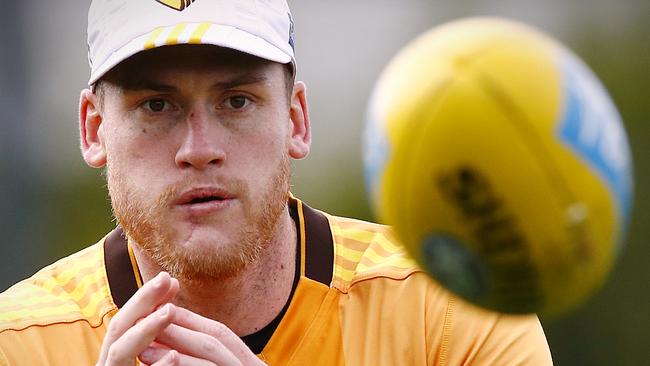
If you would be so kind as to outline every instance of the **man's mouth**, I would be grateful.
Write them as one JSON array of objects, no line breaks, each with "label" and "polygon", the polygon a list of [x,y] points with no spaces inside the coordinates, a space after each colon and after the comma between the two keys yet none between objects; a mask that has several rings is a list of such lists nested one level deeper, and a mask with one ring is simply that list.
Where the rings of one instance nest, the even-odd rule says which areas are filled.
[{"label": "man's mouth", "polygon": [[192,189],[182,194],[176,202],[176,205],[193,205],[206,203],[213,202],[219,202],[229,200],[234,197],[224,189],[216,188],[211,188],[198,188]]},{"label": "man's mouth", "polygon": [[192,204],[208,202],[217,200],[218,201],[224,200],[223,199],[223,197],[215,196],[208,196],[204,197],[201,197],[193,199],[192,200],[188,202],[188,204]]}]

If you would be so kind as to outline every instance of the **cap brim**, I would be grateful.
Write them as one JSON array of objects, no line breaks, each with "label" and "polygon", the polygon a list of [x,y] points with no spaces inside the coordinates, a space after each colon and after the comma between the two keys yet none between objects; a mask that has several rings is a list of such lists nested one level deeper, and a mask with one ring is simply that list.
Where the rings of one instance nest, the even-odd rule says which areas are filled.
[{"label": "cap brim", "polygon": [[92,85],[114,67],[128,58],[140,52],[157,47],[181,44],[198,44],[211,45],[228,48],[246,53],[257,57],[284,64],[292,62],[292,56],[263,39],[234,27],[207,23],[198,23],[194,24],[188,24],[172,25],[155,29],[134,39],[111,54],[103,63],[92,68],[88,84]]}]

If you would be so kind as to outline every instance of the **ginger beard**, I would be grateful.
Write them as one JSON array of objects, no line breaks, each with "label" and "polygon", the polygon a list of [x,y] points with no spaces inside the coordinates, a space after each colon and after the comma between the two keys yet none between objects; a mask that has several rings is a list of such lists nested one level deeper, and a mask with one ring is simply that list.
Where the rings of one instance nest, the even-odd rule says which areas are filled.
[{"label": "ginger beard", "polygon": [[[136,190],[130,188],[123,174],[115,167],[108,163],[106,171],[108,186],[114,215],[128,237],[137,243],[161,268],[180,280],[187,282],[199,283],[230,278],[238,274],[249,264],[257,260],[264,247],[272,240],[281,217],[287,204],[289,193],[290,165],[288,154],[284,154],[275,172],[260,199],[252,200],[248,187],[240,181],[229,182],[228,188],[236,190],[244,208],[245,221],[239,226],[237,236],[229,243],[212,243],[200,246],[200,250],[175,241],[174,227],[167,225],[164,219],[164,212],[169,210],[172,203],[182,189],[190,186],[191,181],[171,186],[162,193],[154,203],[147,203]],[[204,250],[207,246],[211,250]]]}]

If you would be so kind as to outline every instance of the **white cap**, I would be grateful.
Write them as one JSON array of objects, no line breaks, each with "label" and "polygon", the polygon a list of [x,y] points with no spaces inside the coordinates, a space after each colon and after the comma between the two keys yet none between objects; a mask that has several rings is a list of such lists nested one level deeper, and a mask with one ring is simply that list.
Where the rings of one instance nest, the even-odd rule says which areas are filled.
[{"label": "white cap", "polygon": [[89,85],[93,84],[107,72],[122,61],[139,52],[161,46],[179,44],[208,44],[229,48],[283,64],[291,62],[295,69],[295,62],[293,44],[293,22],[286,0],[93,0],[90,6],[88,17],[88,42],[91,73]]}]

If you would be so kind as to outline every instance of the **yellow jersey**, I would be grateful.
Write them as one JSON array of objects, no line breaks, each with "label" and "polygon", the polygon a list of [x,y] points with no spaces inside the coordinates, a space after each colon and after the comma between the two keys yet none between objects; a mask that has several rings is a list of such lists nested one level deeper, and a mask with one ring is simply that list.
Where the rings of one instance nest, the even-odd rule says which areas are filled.
[{"label": "yellow jersey", "polygon": [[[288,205],[298,228],[299,268],[293,294],[277,324],[256,353],[269,365],[373,365],[552,365],[549,348],[540,323],[536,316],[508,316],[479,309],[456,298],[427,276],[401,248],[388,227],[357,220],[333,216],[311,208],[292,197]],[[92,365],[96,363],[103,337],[112,318],[142,284],[136,260],[122,231],[118,228],[97,243],[49,266],[0,294],[0,365]]]}]

